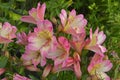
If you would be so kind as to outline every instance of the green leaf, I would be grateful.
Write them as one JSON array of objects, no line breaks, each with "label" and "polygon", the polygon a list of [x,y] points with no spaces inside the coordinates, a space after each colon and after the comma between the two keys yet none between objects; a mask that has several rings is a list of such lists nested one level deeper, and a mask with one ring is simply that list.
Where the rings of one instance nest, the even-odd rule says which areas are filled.
[{"label": "green leaf", "polygon": [[29,75],[29,77],[33,80],[40,80],[38,79],[32,75]]},{"label": "green leaf", "polygon": [[9,12],[10,17],[14,20],[20,20],[21,16],[18,14],[11,12]]},{"label": "green leaf", "polygon": [[6,66],[8,59],[6,56],[1,56],[0,59],[0,68],[4,68]]}]

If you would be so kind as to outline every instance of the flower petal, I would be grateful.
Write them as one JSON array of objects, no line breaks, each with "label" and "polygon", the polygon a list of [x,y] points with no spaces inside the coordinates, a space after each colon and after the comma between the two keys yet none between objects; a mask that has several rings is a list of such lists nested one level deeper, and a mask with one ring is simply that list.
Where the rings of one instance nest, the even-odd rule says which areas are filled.
[{"label": "flower petal", "polygon": [[21,21],[31,23],[36,24],[36,21],[33,17],[29,16],[22,16]]}]

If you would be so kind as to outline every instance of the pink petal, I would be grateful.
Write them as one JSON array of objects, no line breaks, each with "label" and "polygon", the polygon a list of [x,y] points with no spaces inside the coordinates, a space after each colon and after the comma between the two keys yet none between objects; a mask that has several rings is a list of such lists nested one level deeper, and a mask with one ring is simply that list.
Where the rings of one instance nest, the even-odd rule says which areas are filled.
[{"label": "pink petal", "polygon": [[62,67],[68,67],[73,65],[74,63],[74,59],[71,57],[70,57],[64,61],[62,65]]},{"label": "pink petal", "polygon": [[40,3],[38,3],[37,10],[37,15],[39,19],[40,20],[44,20],[44,16],[46,7],[46,4],[45,3],[40,6]]},{"label": "pink petal", "polygon": [[67,19],[67,14],[65,10],[63,9],[62,8],[60,16],[61,22],[63,26],[64,27],[66,23]]},{"label": "pink petal", "polygon": [[63,45],[64,49],[65,48],[68,52],[70,48],[70,45],[67,39],[66,38],[61,36],[61,37],[58,38],[59,43],[62,45]]},{"label": "pink petal", "polygon": [[0,75],[2,75],[6,70],[7,69],[1,68],[0,69]]},{"label": "pink petal", "polygon": [[82,73],[80,69],[80,66],[79,61],[75,63],[74,64],[74,71],[78,80],[81,78]]},{"label": "pink petal", "polygon": [[100,45],[96,45],[94,46],[90,46],[88,49],[102,56],[104,56],[102,49],[104,48],[100,49],[102,48],[98,46]]},{"label": "pink petal", "polygon": [[41,61],[40,59],[41,63],[40,61],[42,67],[45,66],[46,62],[46,58],[45,57],[41,57]]},{"label": "pink petal", "polygon": [[12,31],[11,24],[7,22],[5,22],[3,26],[3,30],[9,33],[10,32]]},{"label": "pink petal", "polygon": [[112,67],[113,66],[111,62],[109,61],[111,60],[106,60],[101,63],[101,68],[99,68],[99,71],[104,72],[108,72]]},{"label": "pink petal", "polygon": [[26,66],[26,69],[30,71],[41,71],[37,68],[33,66],[35,65],[28,65],[30,66]]},{"label": "pink petal", "polygon": [[53,28],[52,24],[49,20],[45,20],[43,21],[38,21],[37,24],[38,28],[40,28],[41,32],[43,30],[47,30],[51,32],[53,32]]},{"label": "pink petal", "polygon": [[92,32],[92,28],[90,28],[90,40],[92,40],[92,36],[93,36]]},{"label": "pink petal", "polygon": [[51,65],[47,65],[44,70],[42,76],[43,78],[47,77],[50,72],[50,71],[52,67]]},{"label": "pink petal", "polygon": [[101,48],[102,53],[106,52],[108,50],[103,46],[99,45],[100,50]]},{"label": "pink petal", "polygon": [[42,56],[37,56],[39,57],[32,59],[32,62],[35,67],[38,67],[36,66],[40,63],[41,57]]},{"label": "pink petal", "polygon": [[29,16],[22,16],[21,21],[31,23],[36,24],[36,21],[33,17]]},{"label": "pink petal", "polygon": [[98,38],[97,44],[101,44],[105,41],[106,37],[106,36],[103,32],[102,30],[100,33],[99,31]]},{"label": "pink petal", "polygon": [[39,50],[45,43],[45,41],[44,41],[38,37],[36,36],[30,36],[28,39],[29,45],[28,43],[27,48],[29,48],[31,50]]},{"label": "pink petal", "polygon": [[1,36],[0,37],[0,43],[9,43],[13,41],[11,40],[10,40]]},{"label": "pink petal", "polygon": [[18,75],[20,74],[16,74],[13,76],[13,80],[32,80],[24,76]]},{"label": "pink petal", "polygon": [[29,15],[33,18],[34,18],[35,21],[37,18],[37,9],[35,8],[31,8],[33,9],[29,10]]},{"label": "pink petal", "polygon": [[76,16],[76,12],[74,8],[69,14],[69,16],[68,20],[70,20]]},{"label": "pink petal", "polygon": [[25,32],[21,32],[23,33],[18,33],[17,35],[17,39],[18,39],[17,43],[23,45],[27,45],[28,43],[28,38]]}]

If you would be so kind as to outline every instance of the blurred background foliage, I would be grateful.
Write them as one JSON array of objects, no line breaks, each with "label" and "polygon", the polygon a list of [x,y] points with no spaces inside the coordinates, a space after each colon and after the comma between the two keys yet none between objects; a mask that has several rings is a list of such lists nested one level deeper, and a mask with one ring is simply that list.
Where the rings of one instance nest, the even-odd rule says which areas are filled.
[{"label": "blurred background foliage", "polygon": [[[89,33],[89,29],[92,28],[93,28],[94,31],[98,26],[100,30],[104,30],[107,36],[107,38],[104,44],[108,50],[108,52],[106,53],[112,61],[114,65],[113,70],[110,71],[109,74],[112,77],[118,76],[119,75],[120,77],[120,71],[116,71],[118,70],[117,66],[118,64],[114,58],[111,54],[113,51],[119,55],[120,57],[120,0],[0,0],[0,22],[9,22],[13,25],[14,25],[18,28],[18,32],[22,32],[23,31],[27,32],[32,29],[35,25],[26,23],[20,21],[21,16],[26,15],[28,15],[28,9],[29,11],[32,7],[36,7],[38,2],[42,3],[46,3],[47,7],[45,17],[45,19],[48,19],[54,22],[53,19],[55,19],[59,20],[59,14],[61,10],[62,9],[66,9],[64,10],[70,11],[73,9],[75,9],[77,12],[77,14],[84,14],[85,18],[87,18],[88,22],[88,24],[86,28],[87,32],[88,35]],[[16,52],[16,49],[20,47],[13,43],[11,43],[10,48],[11,46],[15,49],[9,49],[13,52]],[[68,75],[68,73],[64,72],[59,74],[59,77],[64,74],[64,75]],[[69,77],[64,76],[63,79],[67,78]],[[73,78],[71,77],[72,78],[67,80],[73,80],[74,76]],[[57,79],[52,79],[51,77],[51,80],[55,80]],[[84,75],[85,77],[88,75]],[[33,78],[35,77],[31,76],[29,77],[33,77]],[[57,76],[53,77],[56,78],[56,77]],[[85,80],[87,79],[82,79]],[[61,78],[60,80],[62,80]],[[119,63],[120,65],[120,62]]]}]

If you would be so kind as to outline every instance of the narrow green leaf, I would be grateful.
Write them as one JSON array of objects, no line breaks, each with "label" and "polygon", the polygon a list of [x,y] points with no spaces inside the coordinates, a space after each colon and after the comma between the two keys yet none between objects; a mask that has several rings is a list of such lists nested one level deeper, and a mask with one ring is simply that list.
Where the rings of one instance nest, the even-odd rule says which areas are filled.
[{"label": "narrow green leaf", "polygon": [[0,68],[4,68],[6,66],[8,59],[6,56],[1,56],[0,59]]}]

